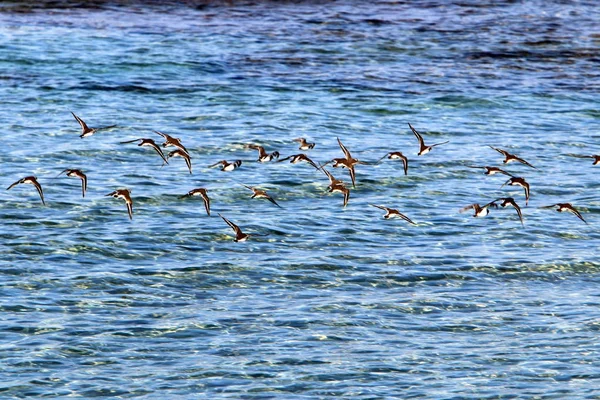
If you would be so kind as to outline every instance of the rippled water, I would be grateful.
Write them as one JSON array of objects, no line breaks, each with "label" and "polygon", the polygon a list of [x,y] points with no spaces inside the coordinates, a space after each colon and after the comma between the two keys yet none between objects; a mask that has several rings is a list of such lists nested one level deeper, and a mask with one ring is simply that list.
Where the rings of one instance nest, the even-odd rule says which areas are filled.
[{"label": "rippled water", "polygon": [[[31,185],[21,185],[0,193],[0,319],[0,397],[245,398],[600,398],[598,332],[600,325],[598,234],[600,205],[594,161],[571,156],[598,154],[600,107],[600,14],[596,2],[496,1],[484,6],[479,1],[343,2],[201,3],[142,5],[131,2],[100,4],[53,2],[45,8],[11,1],[0,6],[0,118],[4,148],[0,155],[1,177],[4,187],[25,176],[36,175],[45,191],[46,208]],[[336,140],[338,136],[357,159],[372,162],[395,150],[409,156],[409,174],[405,177],[399,160],[357,166],[357,185],[344,209],[341,194],[328,194],[326,176],[305,164],[256,163],[256,151],[243,148],[245,143],[258,143],[285,156],[299,153],[296,136],[317,142],[308,155],[320,163],[342,155]],[[180,137],[192,155],[193,176],[180,157],[165,166],[153,150],[119,142],[144,137],[159,139],[154,129]],[[458,212],[463,206],[512,195],[523,209],[524,228],[512,208],[493,210],[485,219]],[[521,187],[502,187],[505,175],[487,176],[470,165],[499,165],[531,183],[531,200],[526,208]],[[124,202],[103,196],[119,187],[132,189],[134,220],[129,222]],[[82,139],[73,111],[93,126],[117,124],[116,128]],[[89,176],[89,192],[82,200],[79,180],[56,175],[66,168],[82,168]],[[245,232],[265,234],[237,244],[218,212],[240,225]],[[451,141],[421,157],[409,121],[431,143]],[[195,187],[207,187],[213,203],[209,218],[200,198],[178,198]],[[417,223],[382,219],[383,212],[368,204],[380,204],[399,209]],[[587,225],[572,215],[538,207],[569,201],[581,211]],[[268,189],[282,207],[254,198],[240,183]],[[510,150],[535,165],[507,164],[489,145]],[[206,167],[222,159],[243,159],[242,166],[230,174]],[[346,170],[329,169],[336,177],[349,181]]]}]

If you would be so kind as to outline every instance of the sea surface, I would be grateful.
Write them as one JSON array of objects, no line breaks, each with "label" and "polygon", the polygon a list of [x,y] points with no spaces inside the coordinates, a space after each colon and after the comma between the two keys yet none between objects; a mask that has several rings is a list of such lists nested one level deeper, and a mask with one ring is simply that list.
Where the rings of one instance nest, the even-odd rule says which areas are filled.
[{"label": "sea surface", "polygon": [[[38,398],[251,399],[600,399],[600,168],[587,156],[600,153],[600,8],[596,1],[339,1],[319,2],[157,2],[109,1],[4,2],[0,4],[0,215],[0,399]],[[257,162],[257,151],[244,147],[251,142],[286,156],[302,153],[293,139],[300,136],[317,145],[305,153],[318,164],[343,156],[337,137],[362,164],[356,165],[356,189],[345,169],[325,167],[352,190],[346,208],[340,193],[328,193],[328,177],[306,163]],[[167,166],[151,148],[119,143],[143,137],[161,141],[155,130],[180,138],[192,157],[192,175],[182,158],[171,158]],[[482,205],[501,197],[513,197],[523,210],[523,227],[514,208],[492,209],[485,219],[458,210],[476,202]],[[503,185],[509,176],[489,175],[471,166],[497,166],[530,182],[531,197],[526,205],[523,187]],[[119,188],[131,188],[133,221],[128,218],[125,202],[105,195]],[[421,156],[408,122],[423,135],[426,144],[450,141]],[[84,139],[71,111],[94,127],[117,125]],[[68,168],[81,168],[88,176],[88,192],[83,199],[80,180],[58,174]],[[35,175],[44,189],[45,207],[32,185],[8,186],[28,175]],[[219,213],[255,236],[239,244]],[[207,216],[201,197],[179,197],[200,186],[208,189],[212,214]],[[383,218],[384,212],[371,204],[396,208],[416,223]],[[585,220],[541,206],[570,202]],[[503,156],[488,146],[506,149],[533,164],[503,163]],[[223,160],[242,160],[241,168],[229,173],[208,166]],[[256,197],[242,184],[266,189],[282,208]],[[380,159],[393,151],[401,151],[410,159],[406,177],[399,160]]]}]

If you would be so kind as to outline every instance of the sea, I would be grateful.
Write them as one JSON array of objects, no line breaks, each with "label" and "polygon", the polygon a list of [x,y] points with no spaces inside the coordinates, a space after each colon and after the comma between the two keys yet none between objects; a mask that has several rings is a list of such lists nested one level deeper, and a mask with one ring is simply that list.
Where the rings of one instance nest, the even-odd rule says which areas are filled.
[{"label": "sea", "polygon": [[[0,398],[241,399],[600,399],[600,184],[593,156],[600,153],[600,8],[597,1],[555,0],[194,1],[2,1],[0,8],[0,189]],[[164,142],[156,131],[181,139],[191,158],[191,175],[184,158],[173,155],[166,165],[153,148],[137,146],[136,138]],[[472,206],[510,197],[519,205],[523,222],[514,207],[488,207],[489,215],[475,219]],[[357,159],[355,187],[346,168],[332,168],[331,159],[344,157],[340,143]],[[350,189],[347,206],[341,193],[330,192],[328,179],[321,167]],[[484,165],[497,167],[530,184],[529,194],[504,174],[486,175]],[[118,189],[130,189],[134,215],[130,221],[125,201],[107,195]],[[94,128],[117,125],[80,139],[82,131],[72,112]],[[210,217],[200,197],[184,196],[194,188],[206,188],[210,201]],[[86,173],[89,187],[83,198],[80,179],[66,176],[68,168]],[[281,156],[262,164],[250,143]],[[426,145],[443,143],[418,157],[419,143],[408,124],[421,134]],[[243,162],[239,168],[227,173],[212,165],[222,160]],[[34,175],[42,188],[46,206],[33,185],[12,183]],[[384,218],[385,211],[375,205],[395,209],[410,219]],[[266,190],[278,205],[256,196],[246,186]],[[495,148],[509,152],[530,163],[507,162]],[[251,237],[239,243],[226,218]],[[390,152],[401,152],[409,159],[406,176],[401,160],[387,158]],[[305,153],[319,168],[286,157]],[[300,151],[296,137],[316,144],[312,150]],[[559,203],[570,203],[579,214],[557,211]],[[176,147],[159,147],[168,156]]]}]

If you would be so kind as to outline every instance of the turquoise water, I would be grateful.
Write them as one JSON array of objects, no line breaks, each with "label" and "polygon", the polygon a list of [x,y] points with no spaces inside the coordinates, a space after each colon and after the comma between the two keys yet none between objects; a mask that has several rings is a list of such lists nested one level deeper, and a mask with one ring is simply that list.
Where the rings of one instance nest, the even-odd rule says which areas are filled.
[{"label": "turquoise water", "polygon": [[[110,2],[95,7],[61,1],[44,8],[14,1],[0,6],[0,118],[4,148],[0,155],[3,187],[34,174],[44,188],[45,208],[32,185],[20,185],[0,192],[0,398],[46,397],[197,398],[297,399],[320,398],[382,399],[387,398],[600,398],[598,331],[600,327],[599,186],[592,160],[571,156],[598,154],[600,109],[600,12],[595,2],[494,2],[486,7],[475,1],[369,2],[344,1],[327,3],[142,4]],[[391,151],[401,151],[410,159],[407,177],[399,160],[356,166],[357,185],[344,209],[341,194],[327,192],[327,177],[307,164],[256,163],[257,152],[243,147],[254,142],[285,157],[299,153],[296,137],[306,137],[317,146],[306,154],[320,163],[342,156],[336,137],[359,159],[372,163]],[[153,150],[119,142],[139,138],[160,139],[155,129],[181,138],[191,155],[194,174],[190,175],[183,159],[174,157],[166,167]],[[512,195],[523,210],[524,228],[512,208],[493,210],[483,219],[458,211],[465,206]],[[499,166],[531,183],[531,199],[526,207],[522,187],[504,186],[504,175],[485,176],[471,165]],[[118,188],[131,188],[135,214],[129,222],[124,201],[104,196]],[[383,212],[368,204],[380,204],[399,209],[417,224],[382,219]],[[421,157],[409,121],[431,143],[450,141]],[[80,168],[88,174],[88,193],[82,199],[80,180],[56,175],[66,168]],[[207,217],[201,198],[179,198],[195,187],[207,187],[213,212]],[[572,215],[538,207],[570,201],[589,223],[585,224]],[[72,111],[92,126],[119,125],[84,139]],[[246,231],[260,235],[238,244],[219,212]],[[507,164],[489,145],[509,150],[535,165]],[[254,198],[242,184],[266,188],[282,207]],[[223,159],[244,161],[240,169],[227,173],[207,166]],[[335,177],[349,182],[347,170],[329,168]]]}]

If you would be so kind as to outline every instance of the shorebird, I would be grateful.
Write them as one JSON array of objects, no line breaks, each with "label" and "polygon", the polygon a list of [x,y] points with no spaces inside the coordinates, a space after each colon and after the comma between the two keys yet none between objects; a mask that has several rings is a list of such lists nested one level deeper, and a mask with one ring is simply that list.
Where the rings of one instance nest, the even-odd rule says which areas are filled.
[{"label": "shorebird", "polygon": [[181,142],[182,141],[178,138],[173,137],[167,134],[163,133],[159,131],[153,131],[157,134],[163,137],[165,141],[161,144],[165,148],[171,146],[175,147],[189,155],[189,152]]},{"label": "shorebird", "polygon": [[494,203],[496,202],[492,201],[482,206],[479,205],[481,204],[476,203],[466,206],[459,210],[460,214],[461,213],[465,212],[471,209],[475,210],[474,211],[473,217],[484,217],[488,215],[489,213],[489,207],[493,207],[495,208],[499,207]]},{"label": "shorebird", "polygon": [[420,156],[426,154],[432,150],[432,148],[440,145],[448,143],[450,141],[447,141],[435,144],[428,146],[426,146],[422,137],[420,133],[416,131],[410,123],[408,123],[409,126],[414,135],[416,136],[419,142],[420,147],[419,151],[417,155]]},{"label": "shorebird", "polygon": [[282,159],[277,160],[277,162],[282,162],[287,160],[291,158],[290,163],[295,164],[304,161],[313,166],[314,168],[319,169],[319,168],[309,157],[304,154],[295,154],[297,155],[292,155]]},{"label": "shorebird", "polygon": [[230,163],[229,162],[225,160],[221,160],[209,166],[208,167],[208,168],[212,168],[221,165],[221,171],[229,172],[232,171],[241,166],[242,162],[241,160],[236,160]]},{"label": "shorebird", "polygon": [[253,194],[250,198],[264,198],[268,200],[275,205],[280,208],[282,208],[266,191],[242,184],[241,185],[247,188],[253,192]]},{"label": "shorebird", "polygon": [[507,164],[511,162],[518,162],[526,165],[532,168],[537,169],[532,165],[528,162],[521,158],[502,149],[496,148],[492,146],[488,146],[491,148],[503,155],[504,155],[505,159],[503,161],[504,164]]},{"label": "shorebird", "polygon": [[510,205],[511,206],[515,209],[520,219],[522,226],[524,226],[524,223],[522,213],[520,208],[516,202],[512,197],[509,197],[505,198],[499,198],[493,201],[495,202],[502,201],[499,205],[500,207],[504,208]]},{"label": "shorebird", "polygon": [[139,138],[137,139],[130,140],[128,141],[120,142],[120,144],[126,144],[140,141],[139,142],[138,146],[141,147],[146,146],[144,147],[149,147],[155,150],[157,154],[161,157],[165,164],[168,164],[168,161],[164,154],[160,148],[153,139],[145,138]]},{"label": "shorebird", "polygon": [[333,177],[333,175],[328,171],[324,168],[324,165],[321,165],[319,169],[328,177],[330,183],[329,186],[330,187],[337,184],[345,185],[344,182]]},{"label": "shorebird", "polygon": [[168,152],[167,159],[168,159],[172,157],[180,157],[184,158],[188,168],[190,174],[192,174],[192,171],[191,158],[188,153],[178,148],[178,149],[174,150],[169,153]]},{"label": "shorebird", "polygon": [[506,185],[519,186],[524,188],[526,201],[526,206],[528,205],[528,201],[530,196],[530,187],[529,183],[526,182],[524,178],[518,177],[512,177],[504,183],[501,187],[502,187]]},{"label": "shorebird", "polygon": [[391,160],[401,159],[403,163],[405,176],[406,174],[407,176],[408,166],[408,157],[404,156],[402,152],[396,151],[398,152],[390,152],[383,156],[381,159],[377,160],[376,164],[383,160],[384,158],[393,159]]},{"label": "shorebird", "polygon": [[132,208],[133,203],[131,198],[130,195],[131,191],[128,189],[118,189],[104,196],[107,197],[111,196],[117,199],[121,199],[125,201],[126,203],[129,216],[130,220],[132,220],[133,209]]},{"label": "shorebird", "polygon": [[82,189],[82,197],[85,197],[85,195],[87,188],[87,177],[81,170],[77,169],[65,169],[57,175],[57,177],[66,172],[66,176],[71,177],[75,177],[81,179]]},{"label": "shorebird", "polygon": [[257,161],[262,163],[270,161],[274,159],[275,158],[279,158],[279,152],[275,151],[271,153],[270,154],[265,151],[264,147],[258,145],[252,144],[248,144],[247,143],[246,148],[257,150],[258,150],[259,153]]},{"label": "shorebird", "polygon": [[34,176],[27,176],[15,182],[9,186],[6,190],[9,190],[15,186],[19,184],[30,184],[34,186],[38,192],[42,202],[44,206],[45,204],[42,187],[41,186],[37,180],[38,179]]},{"label": "shorebird", "polygon": [[512,177],[513,175],[497,167],[483,166],[466,166],[469,168],[485,169],[486,171],[483,173],[486,175],[494,175],[498,173],[500,173]]},{"label": "shorebird", "polygon": [[299,149],[303,151],[306,151],[314,148],[315,147],[315,143],[311,143],[307,142],[305,138],[297,138],[292,140],[295,142],[297,142],[300,144]]},{"label": "shorebird", "polygon": [[366,165],[367,163],[359,160],[352,157],[349,151],[342,143],[338,137],[337,140],[340,147],[344,154],[345,158],[336,158],[326,163],[322,166],[329,164],[327,163],[333,162],[332,167],[336,168],[340,167],[348,169],[351,179],[354,188],[355,186],[355,182],[356,178],[354,166],[357,164],[362,164]]},{"label": "shorebird", "polygon": [[333,177],[331,173],[325,169],[323,165],[321,165],[320,170],[324,172],[328,178],[330,183],[328,187],[329,193],[341,193],[344,195],[344,199],[343,206],[345,207],[349,201],[350,190],[346,188],[344,182]]},{"label": "shorebird", "polygon": [[372,204],[369,204],[372,206],[380,209],[386,211],[386,214],[382,217],[385,219],[389,219],[394,217],[398,217],[414,225],[416,225],[412,220],[403,214],[398,211],[397,209],[389,208],[384,206]]},{"label": "shorebird", "polygon": [[577,155],[573,154],[572,156],[574,157],[581,158],[587,158],[594,159],[592,165],[599,165],[600,163],[600,155]]},{"label": "shorebird", "polygon": [[188,197],[199,196],[203,199],[206,211],[208,216],[210,216],[210,198],[208,197],[207,190],[204,188],[197,188],[191,190],[185,195],[184,195],[179,198],[184,198]]},{"label": "shorebird", "polygon": [[76,120],[79,124],[82,130],[82,135],[81,133],[80,138],[84,138],[92,135],[98,131],[101,130],[108,129],[116,127],[116,125],[113,125],[96,128],[91,128],[79,117],[72,112],[71,113]]},{"label": "shorebird", "polygon": [[336,184],[331,184],[329,187],[329,192],[332,193],[342,193],[344,197],[343,203],[343,207],[347,207],[346,206],[349,200],[350,190],[343,185],[345,184],[339,183],[334,183]]},{"label": "shorebird", "polygon": [[579,211],[574,208],[570,203],[558,203],[552,205],[539,207],[544,209],[548,208],[552,208],[556,207],[556,211],[559,212],[570,212],[572,213],[585,223],[587,224],[587,223],[582,216]]},{"label": "shorebird", "polygon": [[243,233],[241,229],[235,224],[230,221],[219,213],[218,215],[233,229],[236,235],[235,239],[234,237],[234,242],[243,242],[247,240],[250,236],[266,236],[268,235],[260,234],[247,234]]}]

